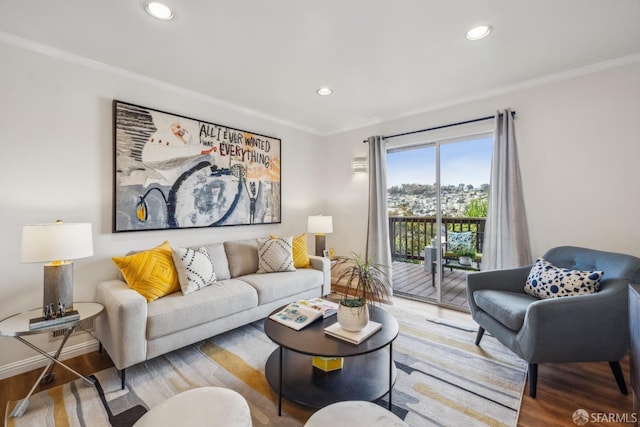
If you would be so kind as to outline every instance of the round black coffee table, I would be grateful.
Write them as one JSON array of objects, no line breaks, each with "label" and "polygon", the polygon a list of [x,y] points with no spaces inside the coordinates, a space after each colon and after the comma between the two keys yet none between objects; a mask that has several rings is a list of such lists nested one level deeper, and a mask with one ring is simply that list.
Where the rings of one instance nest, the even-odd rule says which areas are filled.
[{"label": "round black coffee table", "polygon": [[[373,401],[389,393],[389,411],[392,406],[392,388],[397,376],[392,353],[392,343],[400,332],[396,318],[379,307],[375,307],[371,319],[382,324],[382,329],[358,345],[324,334],[324,328],[336,322],[337,315],[318,320],[298,332],[267,317],[264,324],[264,329],[267,336],[279,346],[268,358],[265,368],[265,375],[270,385],[279,395],[279,405],[278,412],[281,416],[282,397],[303,405],[318,408],[341,401],[352,400]],[[325,357],[345,357],[343,369],[326,372],[313,366],[313,355]],[[378,351],[388,346],[389,351]],[[272,313],[277,313],[281,308]]]}]

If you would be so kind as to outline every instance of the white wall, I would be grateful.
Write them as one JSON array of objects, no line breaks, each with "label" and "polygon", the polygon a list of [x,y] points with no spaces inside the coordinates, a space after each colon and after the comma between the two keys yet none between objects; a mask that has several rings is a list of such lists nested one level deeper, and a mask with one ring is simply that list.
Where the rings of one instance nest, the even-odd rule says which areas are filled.
[{"label": "white wall", "polygon": [[[519,89],[505,94],[321,138],[226,106],[199,95],[133,75],[71,58],[66,59],[0,43],[0,113],[2,158],[0,172],[1,197],[0,248],[0,318],[41,305],[42,291],[42,265],[19,263],[21,227],[29,223],[48,222],[58,219],[93,223],[95,256],[75,262],[75,300],[92,300],[97,282],[117,275],[110,256],[157,245],[166,239],[178,246],[265,235],[269,233],[294,234],[305,230],[307,214],[323,213],[334,216],[334,233],[327,236],[327,245],[340,254],[364,251],[367,203],[367,176],[351,173],[351,158],[367,154],[367,145],[361,141],[371,134],[388,135],[493,114],[496,110],[508,107],[517,110],[516,130],[534,257],[555,245],[570,244],[640,255],[640,228],[637,224],[640,200],[635,187],[640,181],[640,63],[632,64],[556,82]],[[282,138],[283,223],[279,225],[111,234],[113,153],[111,102],[113,98]],[[1,337],[0,378],[20,371],[35,354],[17,341]],[[51,350],[56,346],[41,335],[31,339]],[[81,334],[69,347],[79,346],[88,338]],[[313,238],[309,235],[309,246],[313,249]]]},{"label": "white wall", "polygon": [[[322,210],[320,193],[314,191],[324,174],[321,163],[311,160],[321,158],[319,138],[293,128],[230,108],[205,97],[157,82],[103,66],[88,66],[86,61],[64,56],[38,53],[32,50],[0,43],[0,127],[3,131],[0,137],[1,154],[0,237],[0,318],[42,305],[42,265],[20,263],[21,228],[24,224],[48,222],[62,219],[66,222],[91,222],[93,226],[95,256],[75,261],[75,300],[93,300],[97,282],[116,276],[117,271],[110,258],[128,251],[156,246],[166,239],[176,245],[190,245],[239,238],[263,236],[273,233],[284,235],[306,231],[306,217]],[[226,227],[206,229],[156,231],[112,234],[113,151],[112,130],[112,102],[114,98],[120,100],[280,138],[282,142],[282,224]],[[0,337],[0,378],[5,370],[13,374],[36,353],[11,338]],[[53,351],[58,343],[49,343],[44,333],[29,339]],[[69,349],[90,338],[83,334],[71,341]]]},{"label": "white wall", "polygon": [[327,137],[324,142],[332,170],[328,175],[327,214],[334,215],[334,233],[328,237],[328,244],[335,247],[337,253],[363,252],[366,233],[367,178],[351,173],[350,164],[352,157],[368,153],[362,140],[371,135],[388,135],[491,115],[497,110],[511,107],[518,112],[515,125],[533,255],[540,256],[549,248],[559,245],[574,245],[640,255],[640,197],[636,188],[640,180],[640,63],[636,62],[606,70],[541,84],[534,84],[496,96]]}]

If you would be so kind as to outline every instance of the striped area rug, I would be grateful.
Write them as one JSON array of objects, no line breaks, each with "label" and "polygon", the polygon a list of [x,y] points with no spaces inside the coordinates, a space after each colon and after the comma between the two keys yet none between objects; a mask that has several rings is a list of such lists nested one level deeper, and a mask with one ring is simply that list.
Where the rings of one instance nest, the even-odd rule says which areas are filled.
[{"label": "striped area rug", "polygon": [[[94,374],[98,382],[96,387],[86,386],[79,380],[33,395],[27,412],[20,418],[6,418],[5,426],[130,426],[149,408],[182,391],[208,385],[227,387],[240,392],[249,403],[254,426],[302,426],[314,410],[284,401],[282,417],[277,416],[277,395],[270,388],[264,376],[264,365],[269,355],[276,347],[265,335],[260,321],[127,369],[127,388],[120,391],[120,380],[114,367]],[[398,375],[393,394],[393,411],[411,426],[515,426],[525,377],[526,365],[492,337],[485,335],[480,347],[474,345],[476,329],[470,321],[459,323],[428,316],[421,312],[393,306],[388,308],[400,323],[400,334],[393,346]],[[9,402],[6,413],[10,413],[16,402]],[[377,402],[386,407],[387,403],[384,398]]]}]

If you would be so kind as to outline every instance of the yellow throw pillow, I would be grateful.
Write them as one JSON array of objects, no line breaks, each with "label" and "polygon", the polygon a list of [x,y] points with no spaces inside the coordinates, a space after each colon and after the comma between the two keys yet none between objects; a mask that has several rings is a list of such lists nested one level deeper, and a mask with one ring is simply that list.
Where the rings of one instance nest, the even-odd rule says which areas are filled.
[{"label": "yellow throw pillow", "polygon": [[[292,243],[293,259],[295,268],[311,268],[307,245],[306,237],[306,233],[294,237]],[[270,238],[273,239],[278,238],[278,237],[270,234]]]},{"label": "yellow throw pillow", "polygon": [[311,268],[310,261],[308,251],[306,237],[306,232],[298,236],[295,236],[292,242],[293,253],[294,267],[297,268]]},{"label": "yellow throw pillow", "polygon": [[158,298],[180,290],[180,286],[176,269],[173,260],[171,246],[167,240],[161,245],[149,250],[122,257],[113,257],[112,259],[121,271],[124,278],[128,285],[146,298],[147,302],[151,302]]}]

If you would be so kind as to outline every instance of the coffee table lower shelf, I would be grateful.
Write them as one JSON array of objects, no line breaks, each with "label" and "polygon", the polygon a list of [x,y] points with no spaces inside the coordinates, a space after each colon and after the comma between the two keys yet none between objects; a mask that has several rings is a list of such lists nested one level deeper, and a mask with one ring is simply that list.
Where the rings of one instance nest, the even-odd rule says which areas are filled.
[{"label": "coffee table lower shelf", "polygon": [[[389,374],[389,365],[390,351],[377,351],[361,355],[344,358],[344,365],[342,369],[328,372],[313,367],[312,362],[313,356],[302,354],[287,349],[277,348],[268,358],[265,368],[265,375],[270,386],[283,397],[291,401],[314,408],[321,408],[340,401],[357,400],[374,401],[386,395],[395,383],[397,375],[395,363],[391,364],[391,378]],[[282,393],[280,393],[280,354],[281,350],[284,358],[283,362]]]}]

